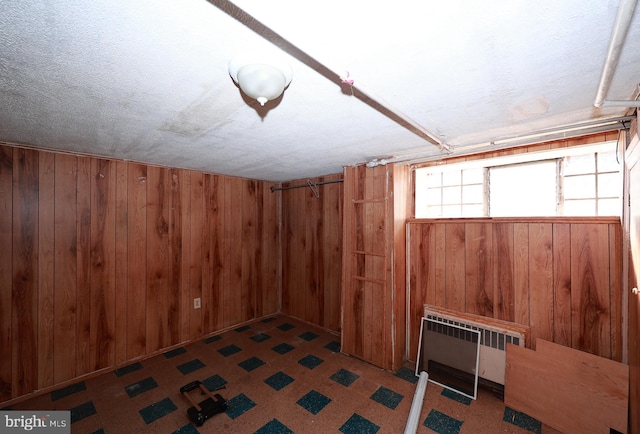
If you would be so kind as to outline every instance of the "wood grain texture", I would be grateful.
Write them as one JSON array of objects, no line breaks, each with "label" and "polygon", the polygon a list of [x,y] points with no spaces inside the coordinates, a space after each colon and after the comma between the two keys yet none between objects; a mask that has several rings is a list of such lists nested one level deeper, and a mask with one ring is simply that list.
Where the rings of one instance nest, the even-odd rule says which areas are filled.
[{"label": "wood grain texture", "polygon": [[531,223],[529,227],[529,300],[530,322],[533,343],[534,347],[537,338],[553,340],[553,247],[553,229],[552,224],[538,223]]},{"label": "wood grain texture", "polygon": [[115,334],[114,338],[115,346],[115,364],[119,365],[127,360],[127,310],[128,274],[129,259],[127,253],[128,245],[128,170],[127,163],[123,161],[116,161],[115,178]]},{"label": "wood grain texture", "polygon": [[607,292],[609,296],[611,348],[611,359],[618,361],[622,361],[623,347],[623,327],[622,314],[623,298],[622,291],[615,290],[618,288],[624,288],[622,279],[623,275],[623,255],[617,253],[624,244],[621,225],[616,224],[609,224],[608,245],[609,250],[608,254],[609,260],[609,287]]},{"label": "wood grain texture", "polygon": [[[394,187],[398,182],[398,192],[401,196],[407,191],[408,171],[389,167],[368,168],[360,166],[345,168],[344,181],[343,240],[342,351],[389,370],[399,368],[404,352],[405,272],[404,217],[408,212],[406,202],[399,200],[396,205],[393,197]],[[397,223],[394,212],[397,204],[399,211]]]},{"label": "wood grain texture", "polygon": [[611,357],[611,332],[609,286],[609,230],[608,225],[572,225],[571,232],[572,284],[572,315],[575,319],[572,323],[572,347],[608,358]]},{"label": "wood grain texture", "polygon": [[489,250],[493,244],[493,231],[491,225],[483,223],[470,223],[465,226],[465,280],[466,284],[465,293],[465,311],[467,312],[489,317],[494,317],[494,292],[492,268],[492,260],[493,256]]},{"label": "wood grain texture", "polygon": [[[283,186],[300,185],[304,187],[276,192],[282,202],[283,240],[282,252],[282,311],[301,319],[335,331],[340,331],[340,284],[342,264],[342,183],[318,185],[318,198],[306,184],[307,180],[296,180]],[[314,183],[342,179],[342,173],[309,180]],[[272,230],[278,230],[272,223]]]},{"label": "wood grain texture", "polygon": [[213,175],[210,183],[209,206],[209,212],[211,217],[209,221],[209,229],[211,232],[209,254],[210,252],[210,267],[211,271],[209,292],[211,301],[210,305],[211,313],[209,320],[208,330],[220,330],[224,325],[224,311],[223,307],[224,293],[224,261],[225,261],[223,248],[225,218],[224,211],[224,201],[225,195],[224,182],[224,178],[217,175]]},{"label": "wood grain texture", "polygon": [[184,180],[184,171],[177,169],[168,169],[169,219],[169,269],[167,303],[167,312],[168,340],[165,345],[174,345],[181,342],[181,305],[182,299],[181,294],[188,288],[182,288],[182,275],[183,271],[182,262],[183,239],[184,239],[182,214],[181,210],[185,203],[188,197],[188,193],[182,190],[181,186]]},{"label": "wood grain texture", "polygon": [[498,223],[491,226],[492,234],[491,256],[493,261],[489,268],[492,270],[493,282],[493,316],[497,319],[514,322],[515,316],[514,289],[515,284],[514,267],[514,256],[515,252],[514,243],[514,227],[513,223]]},{"label": "wood grain texture", "polygon": [[12,295],[13,233],[13,148],[5,146],[0,146],[0,402],[8,400],[13,396],[12,389]]},{"label": "wood grain texture", "polygon": [[[127,250],[128,266],[126,299],[127,303],[127,334],[126,338],[127,358],[132,359],[146,354],[146,327],[147,253],[147,187],[148,183],[146,166],[141,164],[128,163],[128,177]],[[124,296],[120,292],[118,296]]]},{"label": "wood grain texture", "polygon": [[77,344],[76,375],[88,374],[93,370],[91,363],[92,356],[91,339],[91,313],[92,309],[91,292],[91,227],[92,217],[91,188],[92,182],[91,159],[78,157],[77,163],[78,167],[78,186],[76,190],[77,216],[77,290],[76,298],[77,306]]},{"label": "wood grain texture", "polygon": [[90,327],[91,371],[111,366],[115,363],[115,188],[115,161],[100,159],[92,159],[91,166],[92,181],[91,186],[91,252],[90,275],[90,298],[91,302]]},{"label": "wood grain texture", "polygon": [[180,215],[182,231],[182,246],[180,258],[181,275],[180,280],[180,341],[185,342],[190,340],[190,315],[193,305],[191,295],[191,240],[192,233],[191,218],[191,177],[193,172],[188,170],[183,170],[181,176],[181,181],[178,187],[181,195],[181,202]]},{"label": "wood grain texture", "polygon": [[13,155],[13,193],[14,203],[13,207],[12,278],[12,321],[11,326],[12,392],[15,397],[30,392],[38,387],[37,316],[38,250],[38,214],[39,210],[38,173],[38,153],[31,150],[16,149]]},{"label": "wood grain texture", "polygon": [[243,189],[243,180],[235,178],[226,178],[225,194],[225,217],[228,223],[225,233],[226,244],[229,246],[226,266],[229,270],[227,284],[230,290],[229,295],[229,304],[230,324],[241,322],[243,317],[242,312],[243,283],[242,278],[242,232],[243,228],[242,223],[242,200],[237,200],[242,197]]},{"label": "wood grain texture", "polygon": [[529,294],[530,290],[529,285],[529,276],[530,272],[529,261],[529,225],[525,223],[514,223],[514,318],[514,322],[526,325],[530,325]]},{"label": "wood grain texture", "polygon": [[[55,203],[56,168],[55,163],[56,159],[53,154],[39,153],[39,167],[38,181],[39,196],[38,235],[38,306],[38,388],[48,387],[54,385],[54,338],[55,274],[55,226],[54,222],[56,210]],[[75,371],[75,360],[73,360],[72,367]],[[75,220],[75,214],[71,217]],[[71,227],[75,229],[75,224]]]},{"label": "wood grain texture", "polygon": [[[410,240],[409,276],[410,312],[407,356],[412,360],[416,357],[419,323],[424,303],[464,313],[475,314],[530,326],[532,338],[541,337],[557,343],[620,361],[622,324],[618,312],[621,308],[621,255],[620,224],[613,218],[545,219],[469,219],[413,220],[409,222]],[[459,300],[463,293],[465,302],[460,304],[451,300]]]},{"label": "wood grain texture", "polygon": [[64,155],[55,155],[55,162],[55,204],[55,215],[52,219],[55,227],[55,252],[53,256],[56,273],[53,280],[55,289],[53,306],[55,306],[54,316],[55,322],[52,328],[54,332],[53,361],[54,375],[53,382],[58,383],[71,379],[76,376],[78,330],[77,325],[77,267],[78,263],[77,252],[77,229],[76,224],[77,206],[75,194],[77,182],[77,158]]},{"label": "wood grain texture", "polygon": [[[189,275],[189,310],[190,338],[193,339],[203,334],[203,318],[202,309],[194,309],[192,300],[203,296],[203,282],[204,244],[203,229],[205,225],[204,174],[197,172],[191,172],[191,189],[190,196],[191,210],[190,221],[192,229],[190,235]],[[225,288],[225,299],[223,303],[223,307],[226,312],[229,308],[229,304],[231,296],[229,288]],[[231,324],[231,317],[228,317],[229,322],[224,324],[226,326]],[[226,256],[230,253],[225,252]]]},{"label": "wood grain texture", "polygon": [[[277,312],[279,296],[279,229],[277,196],[266,192],[270,183],[113,160],[0,146],[0,402],[12,401],[40,389],[63,384],[97,370],[113,368],[159,353],[178,343],[198,339],[241,322]],[[242,292],[250,297],[247,311],[241,312]],[[192,309],[195,296],[204,298],[202,309]],[[250,273],[243,276],[243,255]],[[209,181],[205,198],[203,181],[206,175]],[[206,288],[202,286],[204,276],[209,280]],[[242,219],[245,209],[250,220]],[[223,194],[229,186],[230,195]]]},{"label": "wood grain texture", "polygon": [[241,210],[242,214],[242,234],[240,240],[242,248],[241,277],[242,288],[241,297],[241,317],[244,322],[254,317],[255,312],[256,294],[256,285],[257,281],[255,256],[256,252],[256,181],[250,180],[243,180],[242,185],[242,206]]},{"label": "wood grain texture", "polygon": [[572,317],[571,308],[571,256],[565,253],[571,249],[571,224],[556,223],[553,229],[553,265],[554,287],[553,331],[553,342],[570,347],[572,346],[572,337],[571,321]]},{"label": "wood grain texture", "polygon": [[465,227],[463,223],[450,223],[445,225],[445,256],[446,260],[444,273],[445,277],[445,298],[444,307],[464,312],[465,306],[466,272],[465,261],[466,257],[465,248]]},{"label": "wood grain texture", "polygon": [[523,412],[560,431],[570,433],[609,433],[611,428],[623,433],[627,432],[628,390],[629,373],[627,365],[539,339],[535,351],[508,344],[505,386],[505,404],[514,409]]}]

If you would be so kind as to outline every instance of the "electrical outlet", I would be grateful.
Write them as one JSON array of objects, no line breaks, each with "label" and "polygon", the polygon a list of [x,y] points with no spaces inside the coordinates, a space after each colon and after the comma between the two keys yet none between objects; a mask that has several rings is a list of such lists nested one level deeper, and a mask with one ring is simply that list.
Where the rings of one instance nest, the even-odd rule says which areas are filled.
[{"label": "electrical outlet", "polygon": [[201,306],[201,299],[199,298],[194,298],[194,309],[199,309]]}]

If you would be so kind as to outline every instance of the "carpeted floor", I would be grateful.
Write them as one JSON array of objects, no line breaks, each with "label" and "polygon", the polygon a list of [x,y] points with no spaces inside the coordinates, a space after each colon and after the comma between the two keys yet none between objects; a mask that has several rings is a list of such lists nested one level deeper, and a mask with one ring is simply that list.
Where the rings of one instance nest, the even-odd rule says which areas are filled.
[{"label": "carpeted floor", "polygon": [[[394,374],[340,353],[339,336],[282,315],[262,320],[200,341],[14,405],[12,410],[71,410],[71,433],[334,433],[403,433],[418,380],[409,364]],[[431,383],[427,387],[418,433],[553,433],[557,432],[526,415],[512,410],[490,393],[480,389],[478,399],[474,401]],[[197,379],[227,400],[228,410],[214,416],[198,428],[190,422],[186,410],[192,405],[179,391],[180,387]],[[199,402],[205,398],[195,391],[189,395]]]}]

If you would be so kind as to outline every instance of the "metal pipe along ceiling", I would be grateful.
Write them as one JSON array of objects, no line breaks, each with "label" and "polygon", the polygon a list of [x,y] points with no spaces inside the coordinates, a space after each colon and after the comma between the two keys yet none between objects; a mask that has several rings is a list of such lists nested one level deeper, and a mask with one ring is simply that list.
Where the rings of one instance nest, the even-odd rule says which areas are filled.
[{"label": "metal pipe along ceiling", "polygon": [[[230,1],[226,0],[207,0],[212,4],[256,33],[333,82],[343,86],[340,75],[299,48],[239,7]],[[435,135],[400,111],[356,85],[349,85],[353,95],[382,114],[428,142],[438,147],[443,151],[451,152],[450,147]]]},{"label": "metal pipe along ceiling", "polygon": [[608,51],[594,104],[595,107],[609,106],[640,107],[640,101],[606,101],[605,99],[608,93],[626,36],[637,4],[637,0],[621,0]]}]

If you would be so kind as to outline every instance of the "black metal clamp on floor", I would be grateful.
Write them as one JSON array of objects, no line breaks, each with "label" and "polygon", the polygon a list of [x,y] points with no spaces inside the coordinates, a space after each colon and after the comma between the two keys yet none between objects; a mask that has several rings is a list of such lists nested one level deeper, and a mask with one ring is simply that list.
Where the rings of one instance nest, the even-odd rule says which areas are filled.
[{"label": "black metal clamp on floor", "polygon": [[[227,408],[227,402],[221,395],[217,394],[213,395],[209,391],[200,381],[196,380],[180,388],[180,393],[184,395],[193,405],[187,411],[189,417],[196,426],[202,426],[206,420],[219,413],[224,412]],[[201,390],[201,394],[207,395],[207,398],[198,404],[189,396],[189,392],[197,389]]]}]

